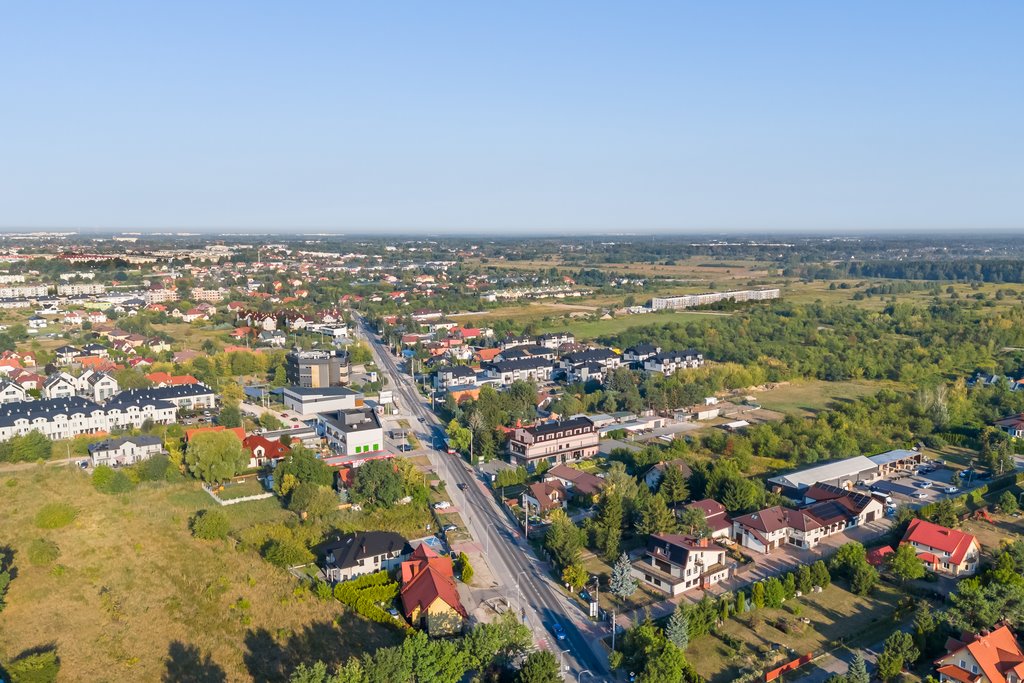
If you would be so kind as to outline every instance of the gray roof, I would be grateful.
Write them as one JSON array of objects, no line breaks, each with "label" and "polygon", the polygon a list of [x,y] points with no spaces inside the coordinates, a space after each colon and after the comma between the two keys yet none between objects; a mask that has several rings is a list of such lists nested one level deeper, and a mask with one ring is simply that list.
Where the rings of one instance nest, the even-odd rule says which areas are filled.
[{"label": "gray roof", "polygon": [[909,458],[913,458],[921,454],[917,451],[902,449],[898,449],[875,455],[867,458],[876,465],[883,465],[903,460]]},{"label": "gray roof", "polygon": [[84,414],[89,415],[97,411],[103,411],[102,407],[90,400],[78,397],[70,397],[11,403],[0,405],[0,427],[6,427],[13,426],[17,420],[22,419],[34,420],[38,418],[44,418],[49,420],[58,415]]},{"label": "gray roof", "polygon": [[377,531],[348,533],[317,545],[315,549],[318,556],[325,557],[333,554],[333,565],[340,568],[356,567],[361,559],[394,552],[406,555],[410,550],[407,540],[399,534],[393,532]]},{"label": "gray roof", "polygon": [[360,392],[354,390],[347,387],[322,387],[316,388],[294,387],[286,387],[283,391],[287,393],[302,397],[333,396],[339,396],[360,395]]},{"label": "gray roof", "polygon": [[100,441],[89,445],[88,450],[90,454],[100,451],[116,450],[126,443],[130,443],[136,446],[145,446],[162,445],[162,441],[158,437],[143,435],[138,436],[131,436]]},{"label": "gray roof", "polygon": [[373,408],[364,407],[351,410],[341,410],[317,414],[320,420],[346,433],[350,433],[380,429],[381,424]]},{"label": "gray roof", "polygon": [[847,459],[808,468],[784,475],[769,478],[768,482],[792,489],[802,489],[821,482],[830,482],[839,478],[856,476],[864,472],[869,472],[876,469],[876,464],[864,456],[856,456]]}]

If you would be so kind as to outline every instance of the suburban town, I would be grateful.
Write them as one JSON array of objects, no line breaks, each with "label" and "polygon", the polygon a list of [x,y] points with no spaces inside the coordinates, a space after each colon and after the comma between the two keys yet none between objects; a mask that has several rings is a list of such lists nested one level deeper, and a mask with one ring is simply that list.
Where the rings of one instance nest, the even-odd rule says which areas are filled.
[{"label": "suburban town", "polygon": [[[211,666],[229,679],[314,681],[318,665],[376,680],[368,670],[390,648],[424,647],[465,674],[501,677],[543,654],[554,657],[557,676],[612,681],[886,680],[1010,681],[1024,659],[1015,628],[1023,601],[1024,387],[1021,289],[953,280],[877,301],[858,296],[887,282],[861,273],[809,281],[772,267],[755,241],[727,248],[702,243],[666,277],[636,258],[636,273],[600,266],[603,248],[582,250],[592,267],[550,258],[541,278],[533,242],[326,240],[253,244],[237,239],[39,234],[0,239],[4,286],[0,360],[0,472],[6,480],[0,641],[5,652],[26,650],[57,619],[78,636],[54,641],[62,671],[88,681],[115,667],[120,678],[193,680],[195,666]],[[729,278],[716,272],[715,290],[691,295],[674,283],[684,271],[695,291],[719,258],[729,258]],[[485,661],[455,654],[485,633],[504,654]],[[880,348],[830,356],[827,350],[851,335],[874,335]],[[491,297],[526,283],[542,292],[554,281],[578,296]],[[131,635],[142,627],[168,651],[155,659]],[[901,245],[877,241],[851,247],[879,259]],[[941,332],[967,317],[979,321],[968,338]],[[983,333],[1006,351],[995,357],[980,354]],[[995,307],[978,309],[970,292],[989,293]],[[915,339],[933,334],[948,340],[925,348]],[[943,317],[922,317],[945,298]],[[189,633],[197,618],[211,628]]]},{"label": "suburban town", "polygon": [[844,2],[302,2],[55,2],[6,3],[0,42],[4,91],[0,164],[0,683],[1024,683],[1024,88],[1024,3]]}]

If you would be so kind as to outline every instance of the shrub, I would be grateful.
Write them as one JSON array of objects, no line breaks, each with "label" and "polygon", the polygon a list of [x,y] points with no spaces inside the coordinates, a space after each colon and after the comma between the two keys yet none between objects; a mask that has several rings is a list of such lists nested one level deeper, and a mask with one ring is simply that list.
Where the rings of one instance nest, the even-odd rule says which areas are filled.
[{"label": "shrub", "polygon": [[470,563],[468,556],[463,552],[458,556],[461,576],[461,580],[465,583],[468,584],[472,582],[474,571]]},{"label": "shrub", "polygon": [[72,522],[77,516],[77,510],[72,506],[66,503],[58,502],[52,502],[44,505],[37,513],[34,520],[36,526],[42,529],[54,529],[66,526]]},{"label": "shrub", "polygon": [[263,557],[273,564],[283,568],[306,564],[312,560],[312,554],[300,543],[292,539],[276,539],[269,542],[263,552]]},{"label": "shrub", "polygon": [[101,465],[95,468],[92,477],[92,484],[99,492],[110,494],[119,494],[131,491],[134,486],[132,482],[124,472],[117,470],[105,465]]},{"label": "shrub", "polygon": [[53,563],[60,555],[60,550],[57,544],[49,540],[40,538],[32,541],[29,546],[28,551],[28,558],[31,564],[38,566],[47,566]]},{"label": "shrub", "polygon": [[23,655],[10,663],[6,668],[12,683],[51,683],[57,679],[60,667],[60,663],[55,650],[45,650]]},{"label": "shrub", "polygon": [[190,525],[192,533],[194,537],[206,540],[214,540],[223,539],[227,537],[230,527],[229,521],[224,512],[218,509],[200,510],[192,519]]},{"label": "shrub", "polygon": [[163,454],[158,454],[137,464],[134,469],[140,481],[162,481],[166,480],[170,461],[168,456]]}]

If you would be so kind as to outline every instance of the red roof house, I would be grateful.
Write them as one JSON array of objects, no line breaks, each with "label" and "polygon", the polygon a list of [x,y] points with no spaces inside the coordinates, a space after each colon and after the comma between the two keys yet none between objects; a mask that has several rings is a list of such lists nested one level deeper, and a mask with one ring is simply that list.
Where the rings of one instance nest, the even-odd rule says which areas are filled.
[{"label": "red roof house", "polygon": [[980,555],[980,545],[974,536],[958,530],[944,527],[922,519],[912,520],[900,545],[909,544],[915,548],[919,557],[935,571],[953,576],[971,575],[977,571]]},{"label": "red roof house", "polygon": [[401,564],[401,588],[400,595],[405,615],[411,623],[422,623],[428,633],[442,635],[459,632],[468,614],[461,602],[455,582],[451,559],[440,556],[423,543],[411,553],[408,560]]},{"label": "red roof house", "polygon": [[951,638],[946,644],[947,654],[935,661],[941,681],[958,681],[962,683],[1018,683],[1024,679],[1024,654],[1016,638],[1007,626],[1003,626],[987,634],[961,636],[960,640]]}]

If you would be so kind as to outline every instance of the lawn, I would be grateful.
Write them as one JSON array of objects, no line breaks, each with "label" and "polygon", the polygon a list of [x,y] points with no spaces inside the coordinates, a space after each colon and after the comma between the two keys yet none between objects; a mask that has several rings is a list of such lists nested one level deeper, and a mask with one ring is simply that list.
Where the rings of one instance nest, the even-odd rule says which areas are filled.
[{"label": "lawn", "polygon": [[[340,603],[316,601],[286,572],[270,565],[253,552],[235,550],[233,543],[196,541],[188,531],[188,519],[197,510],[216,505],[195,483],[143,485],[122,497],[96,493],[85,475],[73,468],[34,468],[3,477],[4,515],[0,517],[0,542],[13,547],[18,574],[8,591],[6,608],[0,614],[0,657],[11,657],[28,648],[55,644],[62,663],[62,680],[284,680],[297,661],[313,657],[339,661],[351,654],[396,641],[396,632],[346,613]],[[235,529],[266,521],[283,521],[290,516],[274,499],[223,507]],[[78,510],[75,520],[62,528],[42,529],[33,524],[37,511],[47,502],[65,502]],[[37,538],[59,545],[60,555],[51,566],[36,566],[29,562],[27,548]]]},{"label": "lawn", "polygon": [[[791,658],[783,649],[788,648],[797,655],[820,651],[827,643],[841,639],[867,645],[882,639],[894,628],[891,618],[901,595],[895,588],[883,584],[870,597],[862,598],[832,584],[822,592],[794,599],[799,614],[794,614],[788,609],[764,609],[748,613],[743,619],[730,619],[721,630],[721,635],[705,635],[691,643],[686,654],[699,673],[711,683],[725,683],[732,680],[745,668],[765,669],[769,666],[773,646],[782,646],[783,652],[777,654],[781,662]],[[777,628],[783,618],[799,626],[792,632],[787,633]],[[810,619],[810,624],[800,624],[800,618]]]},{"label": "lawn", "polygon": [[251,476],[239,482],[228,482],[220,489],[215,491],[218,498],[225,501],[250,496],[259,495],[267,492],[256,476]]},{"label": "lawn", "polygon": [[756,401],[766,409],[801,416],[808,416],[827,407],[830,403],[854,399],[873,394],[884,388],[899,388],[899,383],[862,380],[831,382],[817,380],[793,381],[775,388],[756,394]]},{"label": "lawn", "polygon": [[675,311],[671,312],[645,313],[631,315],[624,315],[608,320],[590,321],[586,320],[556,321],[542,326],[545,331],[570,331],[580,340],[585,340],[619,334],[631,328],[649,325],[659,325],[675,322],[687,322],[699,319],[705,319],[731,315],[725,312],[705,311]]}]

